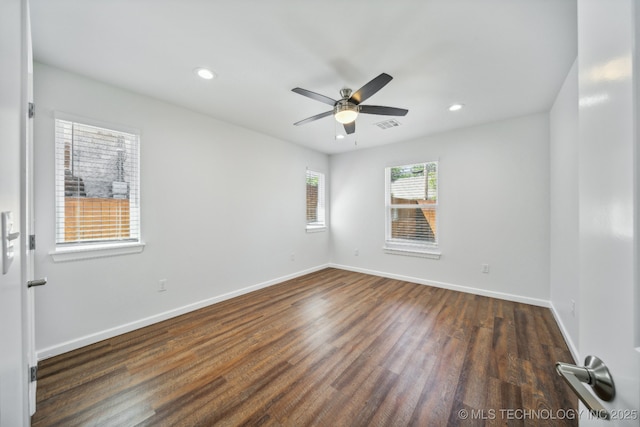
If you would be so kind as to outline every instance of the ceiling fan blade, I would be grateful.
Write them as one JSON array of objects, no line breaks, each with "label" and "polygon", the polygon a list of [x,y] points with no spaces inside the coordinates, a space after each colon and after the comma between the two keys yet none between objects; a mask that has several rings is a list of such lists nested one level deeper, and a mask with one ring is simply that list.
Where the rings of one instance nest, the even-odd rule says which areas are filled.
[{"label": "ceiling fan blade", "polygon": [[344,124],[344,128],[347,134],[353,134],[355,131],[355,120],[352,122]]},{"label": "ceiling fan blade", "polygon": [[351,102],[357,105],[364,101],[373,95],[392,80],[391,76],[385,73],[383,73],[378,76],[367,83],[357,91],[349,98],[349,102]]},{"label": "ceiling fan blade", "polygon": [[308,123],[328,116],[333,114],[333,110],[325,112],[315,115],[300,121],[299,121],[293,124],[297,126]]},{"label": "ceiling fan blade", "polygon": [[381,115],[396,116],[404,116],[408,113],[407,109],[396,108],[392,107],[380,106],[366,105],[362,105],[358,108],[360,108],[360,113]]},{"label": "ceiling fan blade", "polygon": [[338,102],[333,99],[323,95],[304,89],[297,87],[291,90],[299,94],[313,99],[327,104],[333,106]]}]

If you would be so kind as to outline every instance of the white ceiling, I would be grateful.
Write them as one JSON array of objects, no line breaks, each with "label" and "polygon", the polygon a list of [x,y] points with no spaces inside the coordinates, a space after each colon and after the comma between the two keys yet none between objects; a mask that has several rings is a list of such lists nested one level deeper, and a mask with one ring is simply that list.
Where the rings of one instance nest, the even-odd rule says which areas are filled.
[{"label": "white ceiling", "polygon": [[[443,131],[549,109],[577,53],[576,0],[229,0],[30,0],[35,60],[182,106],[250,129],[327,153],[337,153],[367,147],[403,141]],[[338,99],[341,87],[355,90],[384,71],[395,78],[362,105],[383,105],[409,109],[408,116],[397,118],[402,126],[383,130],[373,124],[392,117],[360,114],[354,135],[344,140],[334,140],[339,126],[331,116],[296,128],[292,123],[332,108],[327,105],[291,92],[292,87],[300,87]],[[217,72],[218,78],[207,82],[196,77],[193,70],[204,65]],[[446,107],[457,102],[466,104],[464,109],[453,114]]]}]

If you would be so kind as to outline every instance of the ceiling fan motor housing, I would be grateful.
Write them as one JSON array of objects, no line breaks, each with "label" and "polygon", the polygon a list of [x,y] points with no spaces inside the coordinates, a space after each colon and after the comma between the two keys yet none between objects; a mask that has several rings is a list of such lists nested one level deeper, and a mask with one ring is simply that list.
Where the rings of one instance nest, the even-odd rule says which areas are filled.
[{"label": "ceiling fan motor housing", "polygon": [[348,88],[344,88],[340,90],[340,94],[342,98],[342,100],[347,100],[351,97],[352,93],[352,90]]}]

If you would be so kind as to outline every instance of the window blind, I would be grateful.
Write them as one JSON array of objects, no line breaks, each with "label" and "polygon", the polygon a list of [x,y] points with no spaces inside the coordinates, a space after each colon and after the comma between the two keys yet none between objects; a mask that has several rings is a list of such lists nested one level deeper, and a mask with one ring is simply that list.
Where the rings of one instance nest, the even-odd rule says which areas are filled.
[{"label": "window blind", "polygon": [[139,135],[59,119],[55,119],[56,170],[55,191],[56,205],[56,245],[94,243],[125,242],[140,242],[139,173]]},{"label": "window blind", "polygon": [[438,162],[428,162],[387,168],[387,243],[402,243],[433,246],[437,245],[438,237],[437,223],[438,219]]},{"label": "window blind", "polygon": [[325,191],[324,174],[317,172],[307,170],[306,175],[306,210],[307,228],[318,227],[322,227],[326,226],[325,217]]}]

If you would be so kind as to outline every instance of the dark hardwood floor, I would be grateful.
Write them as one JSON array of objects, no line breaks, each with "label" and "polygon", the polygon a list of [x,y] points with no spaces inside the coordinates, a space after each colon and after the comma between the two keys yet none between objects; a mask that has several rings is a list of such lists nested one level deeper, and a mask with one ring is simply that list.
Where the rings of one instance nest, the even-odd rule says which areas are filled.
[{"label": "dark hardwood floor", "polygon": [[32,426],[260,426],[384,426],[577,425],[577,421],[565,415],[577,410],[577,400],[553,369],[556,361],[574,362],[549,309],[334,269],[326,269],[40,362],[37,399],[38,409],[32,420]]}]

